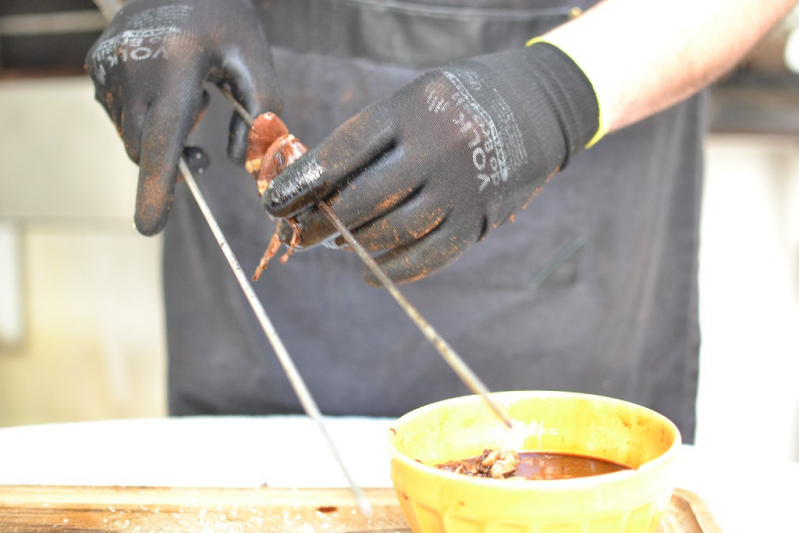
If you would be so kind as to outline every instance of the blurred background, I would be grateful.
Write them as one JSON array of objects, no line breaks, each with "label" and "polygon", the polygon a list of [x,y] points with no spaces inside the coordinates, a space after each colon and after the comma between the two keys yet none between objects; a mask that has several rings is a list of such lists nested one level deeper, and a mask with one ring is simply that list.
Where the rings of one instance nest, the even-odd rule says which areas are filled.
[{"label": "blurred background", "polygon": [[[3,0],[0,4],[0,427],[18,425],[165,415],[165,336],[161,296],[160,238],[142,238],[132,226],[137,170],[127,157],[112,124],[94,99],[93,86],[83,72],[83,57],[106,23],[92,0]],[[799,462],[799,75],[799,15],[793,14],[738,68],[712,88],[700,261],[700,317],[703,336],[696,445],[733,447],[748,451],[756,441],[758,452]]]}]

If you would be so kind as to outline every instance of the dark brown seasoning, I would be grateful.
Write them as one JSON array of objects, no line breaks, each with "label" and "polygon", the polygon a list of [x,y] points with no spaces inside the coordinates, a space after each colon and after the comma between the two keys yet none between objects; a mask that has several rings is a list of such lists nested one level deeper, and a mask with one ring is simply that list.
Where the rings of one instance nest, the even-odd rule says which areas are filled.
[{"label": "dark brown seasoning", "polygon": [[277,229],[271,238],[268,246],[258,264],[252,278],[253,281],[257,281],[267,266],[268,263],[278,252],[282,244]]},{"label": "dark brown seasoning", "polygon": [[462,460],[455,460],[435,465],[439,469],[469,476],[500,479],[553,480],[587,477],[630,469],[629,467],[600,458],[571,454],[519,451],[503,451],[486,449],[481,456]]},{"label": "dark brown seasoning", "polygon": [[279,117],[273,113],[264,113],[255,118],[251,127],[248,138],[248,146],[245,164],[245,168],[253,177],[257,177],[264,155],[272,144],[280,137],[288,134],[288,129]]},{"label": "dark brown seasoning", "polygon": [[305,153],[307,152],[307,147],[291,134],[286,134],[276,139],[268,148],[264,155],[256,178],[259,194],[263,195],[269,183],[281,172]]},{"label": "dark brown seasoning", "polygon": [[[270,182],[287,167],[307,152],[307,147],[295,137],[288,133],[288,129],[278,116],[268,112],[256,117],[250,130],[248,140],[248,148],[245,167],[256,180],[259,196],[263,196]],[[300,227],[293,218],[279,221],[267,248],[255,270],[252,280],[257,281],[269,262],[279,251],[282,244],[280,237],[280,226],[285,223],[290,226],[292,233],[285,253],[281,259],[281,263],[285,264],[300,241]]]}]

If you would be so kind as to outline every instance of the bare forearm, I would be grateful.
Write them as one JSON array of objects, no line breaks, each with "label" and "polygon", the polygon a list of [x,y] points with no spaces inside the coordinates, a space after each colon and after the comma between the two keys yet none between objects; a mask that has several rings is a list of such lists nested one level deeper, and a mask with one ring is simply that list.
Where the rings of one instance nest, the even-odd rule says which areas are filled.
[{"label": "bare forearm", "polygon": [[794,0],[605,0],[581,16],[547,34],[545,38],[565,50],[582,68],[594,85],[600,100],[603,116],[613,131],[654,114],[702,89],[734,66],[798,1]]}]

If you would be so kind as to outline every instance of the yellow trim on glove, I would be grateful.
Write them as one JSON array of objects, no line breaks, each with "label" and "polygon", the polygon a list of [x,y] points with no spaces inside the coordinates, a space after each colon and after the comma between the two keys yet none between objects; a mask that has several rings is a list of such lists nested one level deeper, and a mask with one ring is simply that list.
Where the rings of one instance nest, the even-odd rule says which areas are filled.
[{"label": "yellow trim on glove", "polygon": [[531,38],[526,44],[527,48],[538,42],[546,43],[557,48],[567,55],[581,69],[591,85],[594,91],[596,97],[598,109],[598,128],[595,134],[590,141],[586,144],[585,148],[591,147],[604,137],[609,130],[610,126],[609,122],[602,112],[602,103],[598,92],[594,84],[577,62],[572,55],[558,45],[549,40],[544,36]]}]

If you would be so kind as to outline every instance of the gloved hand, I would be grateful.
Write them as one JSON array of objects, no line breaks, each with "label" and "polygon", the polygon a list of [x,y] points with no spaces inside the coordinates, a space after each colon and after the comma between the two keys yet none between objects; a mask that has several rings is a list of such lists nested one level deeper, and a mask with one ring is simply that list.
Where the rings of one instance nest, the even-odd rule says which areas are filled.
[{"label": "gloved hand", "polygon": [[[263,207],[274,217],[294,217],[301,227],[301,249],[326,240],[336,231],[314,203],[323,199],[369,251],[388,250],[377,258],[391,279],[400,282],[413,281],[438,270],[460,257],[471,245],[508,220],[540,191],[549,178],[595,137],[599,129],[598,102],[590,81],[569,57],[551,44],[537,43],[528,48],[481,56],[428,72],[400,90],[360,112],[276,178],[263,196]],[[370,272],[363,270],[366,283],[377,284]],[[344,244],[339,236],[335,243]]]},{"label": "gloved hand", "polygon": [[[89,52],[86,59],[87,71],[95,83],[96,97],[116,125],[129,157],[140,166],[134,223],[141,234],[150,235],[160,232],[166,223],[174,189],[178,162],[191,129],[199,121],[209,99],[203,88],[206,80],[229,87],[234,95],[254,116],[268,110],[280,111],[281,101],[273,70],[268,42],[250,0],[182,0],[178,3],[167,0],[129,0],[117,14]],[[228,156],[241,165],[246,152],[248,126],[235,113],[231,121]]]}]

